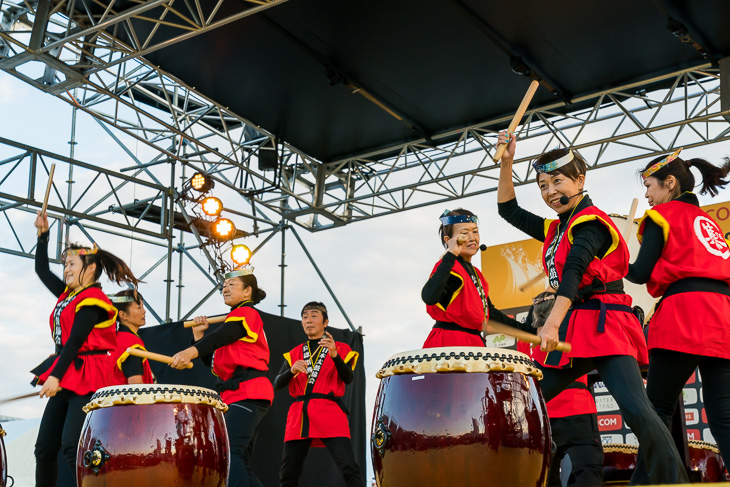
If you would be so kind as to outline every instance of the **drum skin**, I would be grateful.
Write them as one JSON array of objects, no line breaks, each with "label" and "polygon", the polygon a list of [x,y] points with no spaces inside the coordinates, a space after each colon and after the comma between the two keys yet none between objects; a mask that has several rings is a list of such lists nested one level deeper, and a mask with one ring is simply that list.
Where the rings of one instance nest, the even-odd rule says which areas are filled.
[{"label": "drum skin", "polygon": [[[448,372],[392,375],[382,379],[376,401],[373,419],[372,456],[378,487],[429,486],[469,486],[500,485],[537,487],[547,485],[551,441],[547,413],[537,381],[534,377],[515,372]],[[386,436],[381,453],[376,446],[376,435]]]},{"label": "drum skin", "polygon": [[5,436],[5,432],[0,425],[0,487],[6,487],[7,483],[7,473],[8,475],[7,466],[7,458],[5,446],[3,437]]},{"label": "drum skin", "polygon": [[[77,457],[77,486],[84,487],[172,486],[189,487],[195,486],[226,487],[229,466],[229,450],[227,432],[222,412],[206,404],[182,403],[154,403],[117,405],[91,410],[87,415],[82,432]],[[96,474],[92,466],[84,466],[86,452],[99,451],[99,447],[103,448],[102,456],[109,455]]]}]

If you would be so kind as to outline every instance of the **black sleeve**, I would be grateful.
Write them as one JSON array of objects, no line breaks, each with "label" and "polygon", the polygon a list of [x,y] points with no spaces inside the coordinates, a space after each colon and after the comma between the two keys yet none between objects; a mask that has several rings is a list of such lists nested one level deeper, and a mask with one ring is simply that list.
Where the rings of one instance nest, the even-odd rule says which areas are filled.
[{"label": "black sleeve", "polygon": [[129,378],[135,376],[140,376],[144,374],[143,362],[144,358],[131,355],[129,355],[122,364],[122,371],[125,378]]},{"label": "black sleeve", "polygon": [[285,360],[277,376],[274,381],[274,389],[279,390],[285,388],[289,383],[294,376],[294,373],[291,372],[291,368],[286,360]]},{"label": "black sleeve", "polygon": [[339,378],[346,384],[350,384],[354,378],[354,374],[352,368],[345,363],[342,357],[338,352],[337,357],[332,358],[338,373]]},{"label": "black sleeve", "polygon": [[43,232],[38,238],[35,257],[35,271],[43,283],[57,298],[61,296],[66,288],[65,282],[50,271],[48,256],[48,246],[49,232]]},{"label": "black sleeve", "polygon": [[536,240],[543,242],[545,239],[545,219],[522,208],[518,204],[516,198],[502,203],[498,203],[498,214],[505,220],[513,226],[517,228]]},{"label": "black sleeve", "polygon": [[526,331],[530,333],[535,334],[536,330],[530,326],[517,320],[508,316],[494,306],[489,297],[487,297],[489,309],[489,319]]},{"label": "black sleeve", "polygon": [[578,289],[588,266],[595,257],[603,254],[610,248],[611,236],[608,229],[601,223],[597,221],[589,221],[577,225],[572,229],[573,239],[573,244],[567,257],[564,268],[557,295],[565,297],[573,301],[578,293]]},{"label": "black sleeve", "polygon": [[462,281],[450,273],[453,268],[456,261],[456,256],[450,252],[446,252],[440,264],[424,286],[422,290],[421,297],[425,304],[432,305],[443,302],[446,297],[446,305],[450,298],[459,287]]},{"label": "black sleeve", "polygon": [[626,279],[631,282],[638,284],[643,284],[649,281],[652,272],[663,251],[665,243],[664,235],[660,226],[648,218],[645,220],[642,241],[638,255],[634,263],[629,265],[629,270]]},{"label": "black sleeve", "polygon": [[230,344],[246,336],[246,331],[240,321],[225,322],[217,329],[214,332],[208,333],[200,340],[193,345],[198,351],[200,357],[207,356],[211,354],[220,347]]},{"label": "black sleeve", "polygon": [[80,348],[86,340],[93,329],[95,325],[104,321],[107,317],[106,311],[100,307],[96,306],[85,306],[79,310],[76,314],[69,337],[64,345],[60,356],[55,366],[50,375],[54,376],[60,380],[63,376],[78,354]]}]

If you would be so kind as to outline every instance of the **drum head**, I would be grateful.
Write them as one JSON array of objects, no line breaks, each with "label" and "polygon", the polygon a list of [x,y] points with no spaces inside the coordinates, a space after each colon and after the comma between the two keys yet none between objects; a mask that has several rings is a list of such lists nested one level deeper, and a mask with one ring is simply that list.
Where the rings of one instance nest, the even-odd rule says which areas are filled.
[{"label": "drum head", "polygon": [[377,373],[376,377],[380,379],[393,375],[402,374],[442,373],[451,372],[516,372],[542,379],[542,373],[527,355],[516,351],[495,348],[475,347],[440,347],[403,352],[392,356]]},{"label": "drum head", "polygon": [[221,399],[219,394],[212,390],[200,387],[182,385],[160,384],[132,384],[128,385],[111,386],[99,389],[91,398],[90,402],[83,408],[86,413],[92,410],[120,405],[133,405],[163,403],[178,403],[201,404],[211,406],[224,412],[229,408]]}]

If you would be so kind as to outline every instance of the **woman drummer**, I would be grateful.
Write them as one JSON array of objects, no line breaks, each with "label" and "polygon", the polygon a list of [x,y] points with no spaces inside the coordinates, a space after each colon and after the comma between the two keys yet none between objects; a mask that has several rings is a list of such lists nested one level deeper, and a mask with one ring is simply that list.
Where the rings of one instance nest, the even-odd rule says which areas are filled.
[{"label": "woman drummer", "polygon": [[[512,167],[516,144],[514,136],[508,140],[503,132],[499,137],[499,143],[509,142],[502,158],[498,191],[498,213],[511,224],[536,239],[543,242],[543,264],[551,286],[557,293],[553,309],[538,334],[542,338],[541,350],[550,352],[542,369],[544,375],[541,386],[545,400],[549,401],[576,379],[595,368],[617,403],[626,423],[637,437],[645,451],[650,480],[654,483],[670,483],[687,482],[687,476],[667,428],[654,411],[646,395],[637,361],[647,364],[648,358],[641,326],[631,309],[631,298],[623,292],[623,279],[628,269],[628,249],[617,228],[606,214],[593,205],[588,196],[582,195],[586,176],[586,163],[580,155],[568,149],[555,149],[540,156],[533,165],[543,200],[559,217],[554,220],[546,220],[523,209],[517,204],[512,178]],[[560,339],[572,343],[571,355],[552,352]]]},{"label": "woman drummer", "polygon": [[113,361],[113,370],[117,384],[150,384],[155,382],[154,376],[147,359],[131,355],[126,351],[130,348],[146,350],[143,340],[138,334],[139,328],[145,325],[146,321],[144,304],[142,295],[133,289],[117,292],[109,298],[118,311],[117,322],[117,348],[112,357]]},{"label": "woman drummer", "polygon": [[645,196],[652,207],[641,220],[638,233],[641,246],[636,262],[630,265],[627,279],[638,284],[646,283],[649,293],[656,298],[662,296],[650,321],[648,343],[651,354],[647,386],[648,397],[662,420],[669,425],[684,385],[698,366],[701,373],[705,408],[710,429],[725,459],[730,460],[730,313],[730,249],[717,223],[699,207],[698,197],[692,192],[696,182],[690,168],[697,168],[702,178],[701,194],[709,193],[713,197],[729,182],[724,179],[730,170],[730,159],[726,159],[722,168],[702,159],[683,159],[678,156],[681,149],[672,154],[657,158],[648,163],[641,174],[646,190]]},{"label": "woman drummer", "polygon": [[194,358],[199,357],[213,367],[213,372],[221,379],[217,387],[223,401],[229,405],[225,418],[228,431],[231,453],[231,463],[228,486],[262,486],[252,470],[252,460],[255,443],[260,423],[272,403],[274,394],[272,383],[265,375],[268,370],[270,353],[261,317],[253,306],[265,298],[266,293],[259,288],[251,266],[226,274],[223,289],[224,303],[232,308],[221,327],[210,333],[204,334],[209,324],[204,316],[196,317],[193,329],[195,344],[173,356],[172,368],[183,369]]},{"label": "woman drummer", "polygon": [[523,327],[521,323],[509,317],[494,307],[488,296],[488,285],[481,272],[470,263],[480,248],[480,241],[477,216],[468,210],[457,209],[452,211],[447,210],[442,214],[439,230],[440,240],[447,251],[433,269],[431,275],[422,290],[422,298],[427,306],[427,312],[436,321],[422,348],[457,346],[486,346],[481,334],[488,318],[516,327]]},{"label": "woman drummer", "polygon": [[98,280],[103,272],[117,284],[127,283],[137,287],[138,281],[124,262],[110,253],[96,247],[90,248],[72,245],[65,250],[63,256],[64,268],[63,281],[49,270],[48,251],[49,228],[47,214],[38,214],[34,225],[41,231],[37,245],[35,269],[42,282],[58,299],[50,319],[51,329],[57,352],[32,371],[36,376],[34,382],[42,385],[40,397],[50,397],[43,414],[35,447],[36,467],[36,486],[55,486],[58,473],[57,458],[60,449],[75,477],[76,467],[76,451],[85,416],[82,407],[88,403],[92,394],[99,388],[113,385],[111,354],[116,348],[115,324],[117,311],[102,290]]}]

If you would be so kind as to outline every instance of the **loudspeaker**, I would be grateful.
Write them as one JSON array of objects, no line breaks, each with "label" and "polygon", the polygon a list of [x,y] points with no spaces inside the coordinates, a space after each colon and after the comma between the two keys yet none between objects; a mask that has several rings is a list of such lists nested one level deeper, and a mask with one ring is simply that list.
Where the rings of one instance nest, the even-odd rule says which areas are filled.
[{"label": "loudspeaker", "polygon": [[266,144],[259,149],[258,156],[258,170],[273,170],[277,168],[278,162],[278,152],[275,147],[272,147],[271,144]]}]

